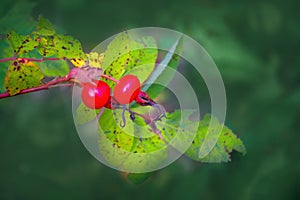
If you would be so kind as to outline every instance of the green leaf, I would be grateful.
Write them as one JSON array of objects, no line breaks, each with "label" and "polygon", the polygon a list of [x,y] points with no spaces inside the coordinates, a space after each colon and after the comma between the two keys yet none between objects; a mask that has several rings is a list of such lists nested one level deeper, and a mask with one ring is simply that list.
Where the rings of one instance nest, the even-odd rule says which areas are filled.
[{"label": "green leaf", "polygon": [[140,44],[135,48],[139,48],[141,49],[131,51],[130,54],[131,58],[129,61],[128,66],[125,73],[127,72],[134,75],[138,76],[139,79],[142,84],[147,78],[148,80],[149,75],[153,72],[156,62],[158,51],[156,42],[154,38],[149,36],[146,36],[141,38]]},{"label": "green leaf", "polygon": [[78,106],[78,107],[76,111],[75,119],[76,123],[80,125],[83,124],[84,124],[93,120],[97,117],[97,115],[99,112],[99,110],[97,110],[91,109],[87,107],[82,103]]},{"label": "green leaf", "polygon": [[15,61],[9,66],[5,79],[5,87],[7,91],[10,95],[14,95],[19,93],[21,90],[30,88],[38,86],[42,84],[41,80],[45,77],[44,76],[42,72],[38,66],[35,63],[31,62],[23,63],[19,61]]},{"label": "green leaf", "polygon": [[23,54],[27,53],[32,50],[36,48],[37,45],[38,47],[38,41],[35,40],[29,36],[25,36],[17,34],[15,31],[10,31],[7,35],[7,39],[9,43],[15,54]]},{"label": "green leaf", "polygon": [[99,128],[98,135],[98,139],[99,149],[104,158],[107,162],[115,167],[121,167],[124,162],[128,156],[128,152],[129,152],[132,146],[133,142],[133,137],[124,133],[120,127],[115,123],[119,123],[114,121],[114,117],[112,111],[110,110],[105,110],[101,117],[99,121],[99,124],[102,130],[101,132]]},{"label": "green leaf", "polygon": [[37,49],[41,56],[46,57],[52,56],[56,56],[57,52],[57,48],[55,47],[54,40],[54,36],[48,36],[42,37],[35,35],[34,34],[34,39],[38,41],[39,41],[39,45],[38,45]]},{"label": "green leaf", "polygon": [[58,35],[54,36],[54,44],[57,50],[57,56],[62,58],[73,59],[71,58],[80,59],[86,59],[86,56],[82,49],[81,43],[76,39],[71,36],[65,35]]},{"label": "green leaf", "polygon": [[[182,49],[182,37],[180,37],[174,44],[171,49],[167,52],[164,58],[155,69],[151,74],[147,80],[146,83],[152,84],[158,77],[162,74],[166,67],[170,66],[170,67],[175,68],[176,68],[179,63],[178,53],[180,53]],[[144,91],[148,91],[146,90],[150,87],[149,85],[145,85],[143,88]],[[169,65],[171,64],[171,66]]]},{"label": "green leaf", "polygon": [[143,183],[150,178],[153,174],[154,173],[128,173],[126,177],[127,177],[127,180],[131,183],[136,184],[134,185],[139,185]]},{"label": "green leaf", "polygon": [[[155,40],[151,37],[147,37],[147,36],[140,38],[140,41],[137,41],[130,36],[128,32],[123,32],[115,37],[109,44],[104,54],[105,55],[102,62],[102,67],[106,75],[112,76],[117,79],[121,78],[125,72],[130,70],[130,74],[133,74],[138,76],[141,82],[145,81],[154,68],[157,56],[157,45]],[[112,87],[116,84],[108,80],[104,80]],[[137,66],[146,65],[143,67],[137,67]],[[131,70],[135,68],[137,70]]]},{"label": "green leaf", "polygon": [[180,37],[174,44],[171,49],[167,52],[163,60],[158,64],[156,66],[154,70],[147,80],[146,83],[142,89],[143,91],[147,91],[148,94],[153,98],[160,94],[164,87],[160,85],[152,85],[155,81],[156,80],[160,83],[164,85],[166,85],[171,81],[173,77],[175,72],[173,72],[170,70],[165,70],[166,68],[170,68],[176,70],[178,66],[180,61],[180,57],[179,55],[182,51],[183,37]]},{"label": "green leaf", "polygon": [[36,31],[32,33],[43,36],[50,36],[55,34],[56,32],[54,27],[52,23],[47,19],[46,19],[42,16],[40,16],[36,27]]},{"label": "green leaf", "polygon": [[81,59],[83,58],[76,59],[74,58],[70,60],[72,64],[76,67],[83,67],[88,66],[94,68],[102,68],[102,61],[104,57],[104,53],[99,54],[96,52],[92,52],[88,54],[86,54],[86,60]]},{"label": "green leaf", "polygon": [[[9,67],[9,65],[13,62],[9,61],[11,62],[0,62],[0,93],[4,93],[6,90],[4,85],[4,81],[7,71]],[[14,53],[13,52],[11,48],[10,48],[8,43],[7,40],[0,40],[0,57],[3,58],[7,58],[12,57]]]},{"label": "green leaf", "polygon": [[82,49],[81,43],[76,39],[70,36],[64,35],[54,35],[52,36],[47,36],[43,37],[35,36],[36,40],[40,41],[39,42],[38,50],[41,55],[45,57],[54,56],[59,57],[57,58],[78,59],[85,60],[86,56]]},{"label": "green leaf", "polygon": [[[195,130],[188,126],[192,124],[195,129],[194,123],[188,120],[188,116],[191,114],[191,111],[183,112],[177,111],[173,113],[167,113],[166,120],[165,122],[157,122],[157,127],[163,137],[168,143],[165,142],[158,134],[153,132],[153,129],[137,116],[133,123],[128,113],[125,114],[126,121],[126,125],[123,129],[118,125],[121,121],[121,110],[112,111],[110,110],[105,110],[99,121],[99,127],[103,130],[98,132],[99,140],[99,149],[103,156],[109,164],[126,170],[133,169],[138,171],[142,171],[151,167],[155,168],[160,165],[161,162],[167,158],[168,154],[169,143],[175,148],[180,151],[185,150],[192,141]],[[137,111],[138,108],[134,110]]]},{"label": "green leaf", "polygon": [[90,52],[92,53],[87,54],[88,65],[91,67],[96,68],[101,68],[103,57],[104,59],[104,54],[102,53],[103,54],[99,54],[95,52]]},{"label": "green leaf", "polygon": [[69,67],[66,61],[64,60],[62,60],[48,61],[47,60],[40,63],[39,62],[39,66],[45,76],[52,77],[61,76],[61,77],[66,75],[69,71]]},{"label": "green leaf", "polygon": [[[98,133],[99,139],[99,149],[103,156],[107,162],[115,167],[126,170],[133,169],[138,171],[142,171],[146,168],[151,166],[155,167],[163,160],[167,157],[167,153],[166,144],[155,134],[149,128],[138,127],[131,121],[129,115],[125,113],[126,121],[127,121],[126,125],[123,129],[119,126],[120,120],[119,118],[121,113],[118,112],[114,114],[111,110],[106,110],[103,114],[100,119],[99,124],[102,131]],[[134,137],[135,134],[141,134],[140,129],[146,132],[143,135],[149,136],[145,138]]]},{"label": "green leaf", "polygon": [[[243,154],[246,154],[246,149],[243,143],[228,127],[224,126],[216,144],[213,148],[208,155],[203,158],[199,158],[199,150],[203,143],[204,139],[207,135],[220,127],[221,125],[216,118],[209,115],[205,115],[203,119],[200,122],[200,126],[197,134],[190,148],[186,151],[186,155],[195,160],[202,162],[210,163],[214,163],[227,162],[231,160],[230,155],[232,152],[234,150]],[[210,129],[209,126],[210,120],[212,120],[212,126]]]}]

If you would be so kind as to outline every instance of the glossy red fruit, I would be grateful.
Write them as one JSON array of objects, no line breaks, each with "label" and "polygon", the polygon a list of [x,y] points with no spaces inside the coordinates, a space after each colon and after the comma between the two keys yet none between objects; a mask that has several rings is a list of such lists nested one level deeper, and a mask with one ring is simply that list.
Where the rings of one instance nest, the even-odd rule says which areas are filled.
[{"label": "glossy red fruit", "polygon": [[99,109],[103,107],[107,102],[110,96],[110,89],[106,82],[100,81],[93,81],[95,82],[82,83],[83,88],[81,93],[81,97],[83,102],[88,108],[95,109]]},{"label": "glossy red fruit", "polygon": [[106,108],[113,110],[115,109],[114,104],[116,103],[114,99],[110,96],[106,104],[105,105]]},{"label": "glossy red fruit", "polygon": [[140,91],[140,82],[138,78],[136,76],[132,75],[125,75],[120,79],[118,84],[115,86],[114,91],[114,97],[118,103],[123,104],[128,104],[132,102],[137,96]]}]

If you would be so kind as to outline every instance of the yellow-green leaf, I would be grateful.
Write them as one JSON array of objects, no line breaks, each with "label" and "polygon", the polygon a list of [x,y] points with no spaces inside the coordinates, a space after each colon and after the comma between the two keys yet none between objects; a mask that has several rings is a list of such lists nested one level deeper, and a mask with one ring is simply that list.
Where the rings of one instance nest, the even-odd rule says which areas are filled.
[{"label": "yellow-green leaf", "polygon": [[[217,142],[213,148],[208,154],[208,155],[203,158],[199,158],[199,150],[203,143],[205,137],[208,136],[209,138],[209,133],[213,131],[218,129],[221,125],[216,118],[209,115],[205,115],[203,119],[200,122],[200,126],[197,134],[192,144],[188,150],[187,149],[186,155],[195,160],[202,162],[212,163],[227,162],[231,160],[230,155],[232,152],[234,150],[243,154],[246,154],[246,149],[243,143],[228,127],[224,126],[220,135]],[[210,120],[212,120],[212,127],[209,127]]]},{"label": "yellow-green leaf", "polygon": [[[115,110],[117,111],[106,110],[102,115],[99,121],[99,127],[102,131],[98,131],[99,141],[99,148],[102,155],[106,160],[110,164],[117,168],[123,169],[129,171],[143,171],[150,168],[156,169],[168,156],[169,144],[174,148],[180,151],[185,150],[192,141],[194,132],[187,126],[191,123],[186,123],[186,121],[191,112],[190,111],[183,113],[179,111],[172,113],[167,113],[166,122],[161,122],[157,121],[157,129],[161,132],[161,136],[154,132],[152,128],[143,121],[143,119],[137,116],[135,120],[131,121],[128,113],[125,113],[126,125],[123,129],[118,124],[122,122],[121,113],[123,111]],[[185,149],[183,149],[183,145],[187,145]],[[184,119],[181,124],[179,120]],[[163,136],[164,140],[160,137]]]},{"label": "yellow-green leaf", "polygon": [[52,56],[57,54],[57,48],[55,47],[54,40],[54,36],[46,36],[42,37],[35,35],[34,34],[34,39],[39,42],[37,49],[41,56],[46,57]]},{"label": "yellow-green leaf", "polygon": [[[131,70],[130,73],[138,76],[142,83],[149,75],[154,68],[157,56],[157,48],[156,41],[151,37],[144,37],[140,38],[140,41],[136,41],[128,32],[123,32],[115,37],[109,44],[104,54],[104,57],[102,61],[102,67],[104,71],[104,74],[111,76],[117,79],[121,78],[125,72]],[[112,87],[115,83],[108,80],[104,80]],[[138,66],[143,66],[141,65],[145,65],[144,67],[138,68]],[[132,70],[133,68],[138,70]]]},{"label": "yellow-green leaf", "polygon": [[17,34],[15,31],[9,31],[11,32],[7,33],[7,39],[10,45],[10,46],[13,50],[15,54],[23,54],[27,53],[35,48],[38,44],[38,42],[29,36],[25,36]]},{"label": "yellow-green leaf", "polygon": [[42,72],[38,66],[35,63],[31,62],[26,62],[24,63],[20,61],[16,60],[10,65],[5,78],[5,86],[6,90],[10,95],[14,95],[19,93],[21,90],[30,88],[38,86],[42,84],[41,80],[42,80],[44,76]]},{"label": "yellow-green leaf", "polygon": [[[6,74],[10,64],[12,61],[8,62],[0,62],[0,93],[4,93],[6,91],[5,89],[4,82]],[[9,48],[9,45],[7,41],[5,40],[0,40],[0,54],[2,58],[7,58],[13,56],[14,53],[13,52],[11,48]]]},{"label": "yellow-green leaf", "polygon": [[85,106],[84,103],[81,103],[78,107],[76,111],[75,119],[76,123],[80,125],[83,124],[84,124],[95,119],[96,119],[97,115],[99,112],[99,110],[97,110],[91,109]]},{"label": "yellow-green leaf", "polygon": [[51,56],[55,56],[59,58],[74,59],[78,59],[85,60],[86,56],[82,49],[81,43],[76,39],[70,36],[64,35],[55,35],[51,36],[45,36],[43,37],[35,36],[35,40],[39,41],[39,45],[37,49],[42,56],[47,57]]},{"label": "yellow-green leaf", "polygon": [[77,59],[81,58],[82,59],[86,59],[86,56],[82,49],[81,43],[76,39],[71,36],[65,35],[55,35],[54,38],[54,44],[57,50],[57,56],[61,58],[65,58],[70,59],[74,58]]}]

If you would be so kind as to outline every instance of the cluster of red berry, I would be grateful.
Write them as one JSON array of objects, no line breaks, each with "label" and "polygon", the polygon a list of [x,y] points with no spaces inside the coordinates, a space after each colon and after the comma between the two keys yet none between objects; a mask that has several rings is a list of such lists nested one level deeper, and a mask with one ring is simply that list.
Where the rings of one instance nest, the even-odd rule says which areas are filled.
[{"label": "cluster of red berry", "polygon": [[141,85],[139,80],[136,76],[132,75],[125,75],[117,82],[114,88],[112,97],[111,95],[111,89],[106,82],[100,80],[96,80],[92,82],[81,83],[83,88],[81,93],[81,97],[83,102],[88,108],[95,109],[99,109],[105,107],[111,109],[115,109],[114,104],[128,104],[134,101],[138,104],[144,106],[150,105],[154,105],[155,103],[148,95],[146,92],[141,91]]}]

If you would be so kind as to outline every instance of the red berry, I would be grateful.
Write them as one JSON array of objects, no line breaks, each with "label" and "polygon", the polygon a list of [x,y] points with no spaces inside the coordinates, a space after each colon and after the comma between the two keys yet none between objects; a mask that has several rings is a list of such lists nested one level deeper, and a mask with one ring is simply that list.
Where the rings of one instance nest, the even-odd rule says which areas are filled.
[{"label": "red berry", "polygon": [[105,105],[106,108],[113,110],[115,109],[114,104],[115,103],[114,99],[110,96],[106,104]]},{"label": "red berry", "polygon": [[81,96],[82,100],[87,107],[93,109],[99,109],[104,106],[107,102],[110,96],[110,89],[106,82],[100,81],[93,81],[95,82],[82,83],[83,88],[81,94]]},{"label": "red berry", "polygon": [[117,84],[114,89],[114,97],[118,103],[123,104],[128,104],[132,102],[137,96],[140,90],[140,82],[138,78],[136,76],[132,75],[124,75]]}]

